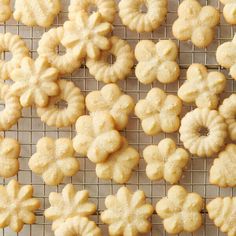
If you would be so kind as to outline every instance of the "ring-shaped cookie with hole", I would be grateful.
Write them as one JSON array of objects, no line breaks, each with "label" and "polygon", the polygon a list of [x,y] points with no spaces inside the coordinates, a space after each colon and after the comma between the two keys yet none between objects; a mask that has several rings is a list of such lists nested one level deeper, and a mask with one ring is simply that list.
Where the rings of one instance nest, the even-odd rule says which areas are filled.
[{"label": "ring-shaped cookie with hole", "polygon": [[[88,66],[89,72],[90,74],[94,76],[96,80],[101,81],[105,83],[114,83],[118,81],[118,80],[122,80],[126,78],[129,74],[134,64],[134,54],[132,49],[130,45],[126,41],[119,38],[115,36],[114,36],[110,38],[111,45],[111,49],[107,51],[102,51],[100,56],[97,60],[93,59],[87,58],[86,63],[87,68]],[[115,61],[110,63],[108,62],[108,58],[109,54],[114,56],[115,57]]]},{"label": "ring-shaped cookie with hole", "polygon": [[236,24],[236,14],[235,16],[236,8],[236,0],[220,0],[220,2],[224,5],[223,12],[224,17],[227,23],[234,25]]},{"label": "ring-shaped cookie with hole", "polygon": [[12,13],[11,10],[10,4],[10,0],[0,0],[0,22],[2,22],[6,21],[10,18]]},{"label": "ring-shaped cookie with hole", "polygon": [[[42,122],[46,123],[49,126],[58,127],[56,128],[66,127],[72,125],[76,122],[77,118],[84,114],[85,105],[84,98],[79,88],[75,86],[73,82],[65,80],[59,80],[58,83],[61,93],[57,96],[51,97],[49,101],[49,104],[45,107],[38,107],[37,109],[37,113],[39,117],[40,117]],[[61,101],[65,101],[68,105],[64,108],[58,108],[57,103]]]},{"label": "ring-shaped cookie with hole", "polygon": [[112,23],[114,20],[116,12],[116,4],[115,0],[71,0],[70,3],[68,10],[69,10],[68,16],[70,20],[75,20],[77,14],[82,11],[88,13],[89,13],[90,8],[94,7],[97,9],[92,12],[98,12],[101,14],[103,21],[106,21]]},{"label": "ring-shaped cookie with hole", "polygon": [[[138,33],[145,32],[150,32],[158,28],[165,19],[165,17],[167,13],[167,0],[121,0],[119,3],[119,15],[123,24],[129,28],[130,30],[140,32]],[[146,12],[142,12],[142,7],[145,6],[146,8]]]},{"label": "ring-shaped cookie with hole", "polygon": [[219,113],[218,111],[214,110],[210,110],[207,108],[197,108],[194,110],[189,112],[183,117],[181,121],[181,125],[179,130],[180,134],[180,139],[183,143],[184,147],[190,151],[193,155],[197,155],[199,157],[211,157],[215,154],[219,152],[224,145],[225,144],[225,140],[227,136],[227,126],[223,117]]},{"label": "ring-shaped cookie with hole", "polygon": [[60,55],[56,48],[62,45],[61,41],[64,35],[64,31],[63,27],[59,27],[57,28],[53,28],[43,34],[43,35],[39,42],[37,51],[40,57],[45,57],[47,60],[51,65],[59,70],[60,74],[63,74],[72,73],[75,69],[80,67],[81,63],[81,62],[73,53],[71,49],[65,49],[65,53],[62,55]]},{"label": "ring-shaped cookie with hole", "polygon": [[8,33],[4,34],[0,34],[0,55],[5,52],[9,52],[13,55],[9,61],[2,59],[0,59],[0,79],[6,80],[9,79],[10,74],[14,68],[21,66],[20,65],[21,60],[26,56],[29,56],[29,51],[24,41],[17,35],[15,35],[11,33]]}]

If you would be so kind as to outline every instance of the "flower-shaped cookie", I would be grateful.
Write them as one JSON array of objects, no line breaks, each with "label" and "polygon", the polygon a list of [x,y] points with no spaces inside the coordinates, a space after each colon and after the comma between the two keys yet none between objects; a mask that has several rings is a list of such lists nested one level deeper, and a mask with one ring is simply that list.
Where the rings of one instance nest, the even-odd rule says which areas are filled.
[{"label": "flower-shaped cookie", "polygon": [[201,212],[203,205],[203,200],[199,194],[195,193],[189,193],[181,186],[175,185],[168,190],[168,195],[159,201],[156,206],[156,211],[158,215],[162,218],[165,230],[170,234],[177,234],[183,231],[189,232],[193,232],[197,230],[202,224],[202,219]]},{"label": "flower-shaped cookie", "polygon": [[10,0],[0,0],[0,22],[2,22],[6,21],[11,17],[11,13]]},{"label": "flower-shaped cookie", "polygon": [[151,229],[151,223],[147,220],[152,214],[154,210],[151,204],[146,203],[146,199],[145,195],[143,191],[139,190],[133,193],[126,187],[121,187],[118,191],[116,195],[110,195],[106,197],[105,201],[105,205],[107,209],[101,215],[101,219],[104,223],[109,225],[109,235],[123,235],[136,236],[140,233],[148,233]]},{"label": "flower-shaped cookie", "polygon": [[115,128],[115,124],[113,118],[109,113],[105,112],[96,112],[89,115],[91,116],[87,115],[79,117],[76,123],[76,128],[77,134],[73,140],[73,146],[76,151],[79,155],[86,156],[93,162],[96,163],[104,162],[108,158],[110,154],[116,151],[120,148],[122,139],[119,133]]},{"label": "flower-shaped cookie", "polygon": [[0,176],[6,178],[16,175],[19,169],[19,163],[18,159],[20,152],[20,144],[15,140],[11,138],[5,138],[1,136],[0,137]]},{"label": "flower-shaped cookie", "polygon": [[96,205],[88,201],[89,195],[88,190],[76,191],[73,185],[71,184],[67,184],[63,189],[61,193],[53,192],[52,191],[49,195],[49,201],[51,205],[50,208],[46,209],[44,213],[45,217],[51,221],[53,221],[52,226],[52,230],[54,231],[59,228],[62,224],[66,222],[66,220],[72,217],[76,217],[78,216],[83,217],[87,217],[92,214],[96,211]]},{"label": "flower-shaped cookie", "polygon": [[147,84],[152,83],[155,79],[163,83],[169,83],[173,82],[178,79],[180,73],[180,69],[176,61],[178,54],[178,50],[177,46],[173,41],[169,40],[161,40],[156,44],[149,40],[142,40],[136,45],[135,52],[135,56],[138,61],[138,63],[135,68],[135,72],[136,76],[141,83]]},{"label": "flower-shaped cookie", "polygon": [[150,145],[145,148],[143,152],[143,156],[146,162],[147,162],[146,173],[149,179],[153,180],[157,180],[164,179],[172,184],[177,183],[181,177],[183,169],[187,165],[189,157],[187,151],[181,148],[176,148],[176,143],[171,139],[167,138],[160,141],[158,145]]},{"label": "flower-shaped cookie", "polygon": [[155,135],[161,132],[161,131],[169,133],[177,131],[179,127],[180,123],[179,115],[182,109],[182,105],[181,101],[177,96],[173,95],[168,95],[162,90],[158,88],[152,88],[148,93],[145,99],[139,100],[135,107],[135,113],[137,117],[141,119],[142,123],[142,127],[145,133],[149,135]]},{"label": "flower-shaped cookie", "polygon": [[40,207],[40,203],[38,199],[32,198],[33,192],[33,187],[30,185],[26,185],[21,187],[16,180],[11,180],[7,186],[0,186],[0,214],[1,218],[0,223],[0,228],[4,228],[8,226],[15,232],[19,232],[23,228],[24,224],[32,224],[35,222],[36,218],[33,212]]},{"label": "flower-shaped cookie", "polygon": [[16,82],[11,86],[11,92],[20,98],[21,105],[24,107],[32,106],[34,104],[40,107],[43,107],[47,105],[49,100],[49,96],[54,96],[59,94],[60,90],[58,84],[56,83],[58,76],[58,70],[50,65],[45,58],[41,57],[37,58],[35,61],[28,57],[26,57],[21,61],[20,68],[14,69],[10,75],[11,79]]},{"label": "flower-shaped cookie", "polygon": [[220,15],[218,10],[211,6],[204,6],[203,8],[197,0],[185,0],[179,5],[178,12],[178,19],[174,23],[172,27],[173,34],[177,39],[185,41],[190,39],[194,45],[200,48],[205,48],[213,41],[215,33],[215,26],[219,23]]},{"label": "flower-shaped cookie", "polygon": [[68,49],[73,49],[73,54],[79,58],[77,59],[82,58],[86,56],[86,55],[91,58],[98,58],[100,54],[100,50],[108,50],[110,47],[110,43],[106,36],[112,29],[111,23],[106,22],[102,22],[102,18],[100,13],[93,13],[90,17],[84,12],[79,12],[76,17],[74,21],[68,21],[64,23],[63,27],[65,31],[64,36],[61,42]]},{"label": "flower-shaped cookie", "polygon": [[36,153],[30,158],[29,162],[29,166],[32,171],[37,174],[41,175],[45,183],[49,185],[56,185],[63,181],[64,176],[72,176],[76,174],[80,167],[78,159],[76,159],[71,139],[64,138],[60,138],[56,140],[48,137],[42,137],[38,142],[36,148]]},{"label": "flower-shaped cookie", "polygon": [[236,24],[236,0],[220,0],[221,3],[225,5],[223,9],[223,14],[226,21],[230,24]]},{"label": "flower-shaped cookie", "polygon": [[114,120],[115,121],[116,129],[121,130],[125,128],[128,122],[128,119],[129,115],[133,110],[135,105],[133,99],[129,96],[123,93],[120,89],[118,85],[114,84],[108,84],[103,87],[100,91],[93,91],[88,94],[86,98],[86,105],[87,109],[91,112],[102,111],[106,111],[110,113]]},{"label": "flower-shaped cookie", "polygon": [[139,161],[139,154],[136,149],[132,148],[133,147],[129,146],[127,141],[123,136],[122,138],[122,142],[121,146],[119,150],[109,155],[109,156],[106,161],[97,164],[96,167],[96,173],[99,178],[104,179],[110,180],[111,179],[120,184],[125,183],[130,179],[132,172],[133,169],[138,165]]},{"label": "flower-shaped cookie", "polygon": [[226,84],[226,80],[225,76],[221,73],[216,71],[208,73],[207,69],[204,65],[198,64],[192,64],[187,71],[187,79],[182,86],[178,89],[178,95],[184,102],[191,103],[195,102],[198,108],[206,108],[213,109],[217,108],[218,102],[218,95],[224,91]]}]

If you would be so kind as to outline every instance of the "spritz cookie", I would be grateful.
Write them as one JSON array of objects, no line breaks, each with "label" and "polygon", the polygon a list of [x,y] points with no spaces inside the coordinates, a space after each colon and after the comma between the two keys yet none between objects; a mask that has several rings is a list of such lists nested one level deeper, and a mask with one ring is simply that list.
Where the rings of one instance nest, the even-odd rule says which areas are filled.
[{"label": "spritz cookie", "polygon": [[108,84],[103,87],[100,91],[93,91],[88,94],[86,98],[86,106],[89,111],[90,112],[105,111],[109,113],[113,118],[115,122],[116,129],[119,130],[123,130],[126,126],[127,125],[129,116],[133,111],[135,105],[133,100],[130,96],[123,93],[120,89],[118,85],[114,84]]},{"label": "spritz cookie", "polygon": [[224,100],[222,104],[219,108],[219,112],[222,117],[224,117],[225,121],[228,126],[228,132],[231,139],[231,140],[236,141],[236,118],[235,120],[236,113],[236,94],[232,94],[231,96],[225,99]]},{"label": "spritz cookie", "polygon": [[217,71],[208,72],[206,67],[201,64],[192,64],[187,71],[187,76],[186,80],[182,86],[178,90],[178,95],[183,101],[187,103],[191,103],[195,102],[198,108],[206,108],[213,109],[217,108],[219,97],[218,99],[219,94],[223,92],[225,88],[226,84],[226,77],[221,73]]},{"label": "spritz cookie", "polygon": [[66,21],[63,26],[64,30],[65,30],[63,38],[61,42],[67,49],[71,49],[78,59],[88,56],[90,58],[96,59],[100,56],[101,50],[108,50],[111,46],[110,42],[107,37],[108,33],[110,33],[112,29],[112,25],[107,22],[102,22],[102,17],[100,13],[94,13],[89,16],[84,12],[79,12],[76,17],[74,21]]},{"label": "spritz cookie", "polygon": [[201,211],[203,207],[203,199],[199,194],[195,193],[188,193],[182,186],[176,185],[168,189],[168,195],[159,201],[156,206],[156,211],[159,216],[163,219],[163,224],[166,231],[170,234],[178,234],[184,231],[189,232],[193,232],[197,230],[202,224],[202,220]]},{"label": "spritz cookie", "polygon": [[139,154],[136,149],[132,148],[134,147],[129,146],[127,141],[123,136],[122,138],[122,142],[121,146],[119,150],[109,155],[109,157],[103,162],[97,164],[96,167],[96,173],[99,178],[107,180],[112,180],[116,182],[117,183],[122,184],[128,182],[132,174],[132,170],[138,165],[140,159]]},{"label": "spritz cookie", "polygon": [[135,107],[135,113],[137,117],[141,120],[141,124],[143,129],[146,134],[151,135],[155,135],[163,131],[164,132],[169,133],[177,131],[179,127],[180,123],[179,115],[180,115],[182,109],[182,105],[181,101],[177,96],[173,95],[168,95],[162,90],[158,88],[152,88],[148,93],[145,99],[139,100]]},{"label": "spritz cookie", "polygon": [[3,59],[0,59],[0,78],[4,80],[10,79],[9,78],[10,74],[12,70],[20,66],[21,61],[24,57],[29,56],[29,51],[24,41],[17,35],[10,33],[0,34],[0,56],[5,52],[10,52],[12,55],[11,59],[7,60]]},{"label": "spritz cookie", "polygon": [[20,64],[20,68],[16,68],[10,73],[10,77],[15,83],[11,86],[10,91],[16,96],[20,97],[20,102],[23,107],[28,107],[34,105],[40,107],[44,107],[48,104],[50,96],[58,95],[60,91],[59,87],[57,83],[58,75],[58,70],[50,65],[45,58],[41,57],[37,58],[35,61],[28,57],[22,59]]},{"label": "spritz cookie", "polygon": [[141,234],[150,232],[151,228],[151,223],[148,219],[152,214],[154,210],[153,205],[146,203],[146,197],[143,191],[139,190],[132,192],[126,187],[121,187],[115,195],[110,195],[106,197],[105,201],[105,205],[107,209],[101,213],[101,219],[104,223],[109,225],[109,235],[113,236],[114,235],[122,235],[137,236]]},{"label": "spritz cookie", "polygon": [[225,122],[223,117],[220,115],[218,111],[214,110],[210,110],[206,108],[197,108],[194,110],[189,112],[183,117],[181,121],[181,125],[179,130],[180,134],[180,139],[183,143],[184,147],[190,151],[191,153],[200,157],[211,157],[215,154],[219,152],[222,147],[224,146],[225,140],[227,136],[227,126]]},{"label": "spritz cookie", "polygon": [[236,24],[236,14],[235,16],[236,8],[236,0],[220,0],[220,2],[224,5],[223,12],[224,17],[227,23],[228,22],[230,24]]},{"label": "spritz cookie", "polygon": [[44,57],[47,59],[47,60],[51,65],[59,70],[60,74],[63,74],[72,73],[73,71],[81,66],[81,62],[76,55],[73,54],[73,50],[69,49],[66,49],[65,53],[62,55],[60,55],[57,49],[62,44],[61,42],[64,35],[64,31],[63,27],[59,27],[57,28],[53,28],[43,34],[41,39],[39,40],[37,52],[38,52],[39,56]]},{"label": "spritz cookie", "polygon": [[147,164],[146,170],[146,174],[150,180],[159,180],[164,179],[172,184],[177,183],[180,179],[182,175],[183,170],[186,166],[188,162],[189,158],[189,154],[185,149],[181,148],[177,148],[175,143],[171,138],[167,138],[160,141],[158,145],[150,145],[145,148],[143,152],[143,157]]},{"label": "spritz cookie", "polygon": [[0,185],[0,211],[1,213],[0,228],[4,228],[8,226],[15,232],[20,232],[25,224],[34,224],[36,220],[35,214],[33,212],[40,207],[40,201],[37,199],[32,197],[33,193],[33,189],[32,185],[28,185],[20,186],[18,182],[13,179],[5,186]]},{"label": "spritz cookie", "polygon": [[10,4],[10,0],[0,0],[0,22],[2,22],[6,21],[10,18],[12,13],[11,10]]},{"label": "spritz cookie", "polygon": [[75,20],[76,16],[77,16],[78,12],[84,12],[89,13],[90,9],[90,7],[96,7],[96,12],[100,13],[104,22],[105,21],[112,23],[114,20],[116,12],[116,4],[115,0],[71,0],[70,3],[69,8],[69,12],[68,16],[70,20]]},{"label": "spritz cookie", "polygon": [[60,138],[55,140],[51,138],[47,137],[42,137],[37,143],[36,147],[36,151],[29,160],[28,164],[30,169],[35,173],[41,176],[47,185],[56,185],[62,182],[65,177],[70,177],[76,174],[80,170],[80,165],[79,161],[75,156],[75,154],[71,140],[67,138]]},{"label": "spritz cookie", "polygon": [[13,16],[15,20],[20,22],[28,26],[34,26],[49,27],[53,22],[55,17],[59,12],[61,8],[60,0],[15,0],[14,11]]},{"label": "spritz cookie", "polygon": [[89,192],[86,190],[76,191],[76,190],[72,184],[67,184],[63,189],[61,193],[53,192],[52,191],[49,195],[49,200],[50,206],[49,208],[45,210],[44,214],[47,219],[51,221],[53,221],[52,224],[52,230],[54,231],[61,227],[69,218],[76,217],[87,217],[93,214],[96,210],[96,205],[93,203],[89,202]]},{"label": "spritz cookie", "polygon": [[111,154],[119,149],[121,145],[122,141],[121,136],[115,128],[115,124],[114,120],[110,114],[106,112],[96,112],[89,115],[80,116],[76,123],[76,128],[77,134],[73,140],[73,146],[75,150],[79,155],[83,156],[87,156],[92,162],[97,163],[104,162],[109,156]]},{"label": "spritz cookie", "polygon": [[[96,80],[101,81],[105,83],[112,83],[116,82],[120,80],[123,80],[129,75],[134,64],[134,54],[132,49],[128,42],[119,38],[115,36],[114,36],[110,38],[111,47],[110,50],[106,51],[102,51],[100,57],[96,59],[87,58],[86,63],[87,68],[88,66],[89,72],[90,74],[94,76]],[[108,62],[108,58],[109,54],[113,55],[115,57],[115,61],[110,63]]]},{"label": "spritz cookie", "polygon": [[179,5],[178,12],[178,19],[174,23],[172,27],[173,35],[179,40],[184,41],[191,40],[194,45],[200,48],[205,48],[213,41],[215,33],[215,28],[218,24],[220,20],[220,15],[219,11],[215,8],[211,6],[201,6],[198,0],[185,0]]},{"label": "spritz cookie", "polygon": [[[49,126],[53,126],[58,128],[65,127],[72,125],[76,122],[77,118],[84,114],[85,105],[84,102],[84,97],[81,92],[79,88],[75,86],[73,82],[65,80],[60,80],[59,79],[58,84],[60,91],[60,95],[56,96],[50,98],[49,103],[46,107],[38,107],[37,109],[37,113],[41,120]],[[57,106],[57,103],[61,101],[65,101],[67,103],[65,107],[61,108]]]},{"label": "spritz cookie", "polygon": [[173,82],[177,80],[180,74],[180,70],[179,66],[176,61],[178,54],[178,47],[173,41],[169,40],[161,40],[155,44],[155,43],[150,40],[142,40],[135,46],[135,56],[138,62],[137,66],[135,68],[135,73],[137,78],[141,83],[146,84],[153,83],[156,79],[162,83],[169,83]]},{"label": "spritz cookie", "polygon": [[[119,3],[119,15],[123,24],[129,28],[130,30],[140,32],[138,33],[145,32],[150,32],[156,29],[164,22],[167,12],[167,0],[121,0]],[[142,12],[142,7],[145,6],[147,10],[146,12]]]}]

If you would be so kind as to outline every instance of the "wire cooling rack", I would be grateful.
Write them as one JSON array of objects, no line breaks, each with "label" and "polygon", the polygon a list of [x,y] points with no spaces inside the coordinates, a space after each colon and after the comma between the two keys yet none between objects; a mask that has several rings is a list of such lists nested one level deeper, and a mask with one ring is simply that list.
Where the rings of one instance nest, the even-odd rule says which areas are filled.
[{"label": "wire cooling rack", "polygon": [[[95,167],[90,161],[84,158],[80,158],[81,169],[74,177],[65,179],[63,183],[56,187],[46,186],[41,179],[30,171],[28,167],[28,161],[30,157],[35,151],[35,145],[38,139],[44,136],[48,136],[56,138],[63,137],[67,137],[71,138],[75,136],[75,132],[74,127],[60,129],[50,128],[41,122],[33,108],[24,109],[22,117],[19,121],[11,130],[4,132],[5,137],[13,137],[19,140],[21,144],[20,171],[16,177],[21,184],[32,184],[34,188],[34,196],[40,199],[41,203],[41,207],[36,213],[37,219],[36,224],[30,226],[26,224],[22,231],[17,234],[13,233],[7,228],[0,231],[1,236],[23,235],[26,236],[49,236],[53,235],[50,222],[45,219],[43,215],[44,209],[49,208],[48,197],[49,193],[53,191],[60,191],[68,183],[72,183],[76,186],[78,190],[87,189],[90,193],[90,200],[97,204],[97,213],[91,217],[101,227],[104,236],[108,235],[107,230],[107,226],[102,223],[99,218],[100,214],[104,209],[104,200],[107,195],[115,193],[120,186],[110,181],[99,180],[96,176]],[[120,87],[128,94],[132,96],[136,101],[144,97],[151,87],[159,87],[170,93],[176,94],[179,87],[185,79],[186,70],[191,63],[201,63],[205,65],[210,69],[222,71],[228,77],[227,88],[222,97],[226,97],[230,94],[235,91],[235,82],[229,77],[227,72],[218,66],[215,59],[215,53],[218,45],[233,38],[235,28],[224,21],[221,13],[221,23],[217,30],[214,42],[206,49],[197,49],[189,42],[180,42],[174,39],[171,30],[173,22],[177,17],[177,10],[181,0],[168,0],[169,4],[166,22],[158,29],[151,33],[144,33],[140,34],[129,31],[126,27],[122,25],[117,14],[114,26],[113,35],[116,35],[126,40],[134,47],[140,39],[150,39],[156,42],[160,39],[171,39],[175,40],[179,47],[179,56],[178,58],[181,69],[181,76],[178,82],[168,85],[163,85],[157,82],[150,85],[143,85],[139,83],[135,77],[133,70],[131,75],[125,80],[119,83]],[[208,171],[212,163],[212,159],[203,159],[192,156],[188,166],[184,173],[183,177],[179,183],[190,191],[194,191],[198,193],[205,199],[205,203],[218,196],[236,196],[236,192],[233,188],[221,189],[208,183]],[[133,173],[132,177],[126,185],[133,190],[140,189],[146,193],[147,200],[155,206],[156,202],[165,196],[170,186],[165,181],[155,182],[149,181],[145,173],[145,164],[142,157],[138,168]],[[171,137],[181,146],[178,133],[170,134],[163,134],[153,137],[149,137],[143,133],[138,119],[133,116],[130,121],[124,133],[131,145],[138,149],[141,155],[143,148],[150,144],[156,144],[162,139],[166,137]],[[12,19],[5,23],[0,25],[0,33],[11,32],[20,35],[27,44],[31,52],[33,59],[37,57],[37,51],[38,42],[42,35],[47,30],[37,27],[28,27],[18,23]],[[80,87],[84,95],[93,90],[100,89],[104,84],[98,83],[88,72],[86,67],[83,65],[79,69],[72,74],[63,78],[73,81],[76,85]],[[209,219],[206,210],[202,211],[204,225],[198,231],[192,234],[183,233],[179,235],[210,236],[222,235]],[[151,219],[152,225],[152,231],[145,235],[161,236],[168,235],[163,228],[160,218],[154,213]],[[67,19],[69,0],[61,0],[63,8],[57,17],[52,27],[61,26]],[[200,3],[213,5],[222,11],[222,7],[218,0],[205,0]],[[191,106],[184,106],[183,113],[194,108]],[[9,180],[0,179],[0,184],[6,184]],[[4,53],[3,58],[9,58],[10,54]],[[59,48],[59,52],[63,53],[63,48]]]}]

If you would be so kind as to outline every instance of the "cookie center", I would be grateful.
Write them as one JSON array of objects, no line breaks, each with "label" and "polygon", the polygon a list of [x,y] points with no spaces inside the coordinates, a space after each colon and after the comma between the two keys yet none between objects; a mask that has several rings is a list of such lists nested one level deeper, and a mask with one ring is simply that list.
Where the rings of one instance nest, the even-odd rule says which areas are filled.
[{"label": "cookie center", "polygon": [[143,14],[147,13],[148,9],[145,3],[144,3],[140,5],[139,8],[139,12]]},{"label": "cookie center", "polygon": [[12,53],[6,50],[7,51],[1,51],[0,49],[0,59],[6,61],[10,61],[11,60],[13,55],[12,54]]},{"label": "cookie center", "polygon": [[38,85],[40,80],[39,79],[39,75],[35,75],[31,77],[30,80],[31,85]]},{"label": "cookie center", "polygon": [[87,12],[90,13],[97,12],[98,10],[97,5],[91,3],[91,5],[90,3],[87,9]]},{"label": "cookie center", "polygon": [[116,55],[115,57],[113,54],[108,54],[106,58],[106,62],[109,64],[111,64],[111,65],[115,63],[116,59]]},{"label": "cookie center", "polygon": [[56,102],[56,106],[60,109],[66,109],[68,105],[67,101],[66,101],[62,99]]},{"label": "cookie center", "polygon": [[204,127],[200,127],[198,131],[201,137],[202,136],[208,136],[209,134],[209,129],[208,128],[203,126]]}]

